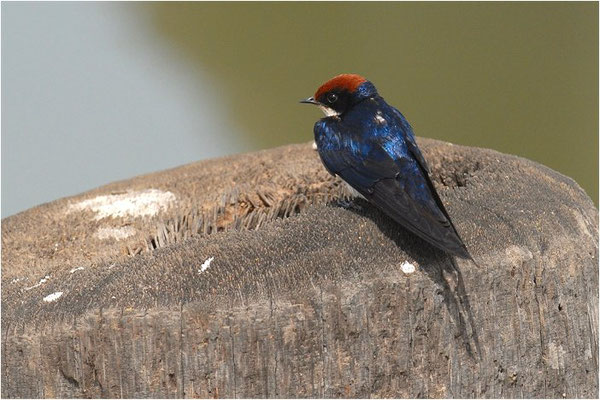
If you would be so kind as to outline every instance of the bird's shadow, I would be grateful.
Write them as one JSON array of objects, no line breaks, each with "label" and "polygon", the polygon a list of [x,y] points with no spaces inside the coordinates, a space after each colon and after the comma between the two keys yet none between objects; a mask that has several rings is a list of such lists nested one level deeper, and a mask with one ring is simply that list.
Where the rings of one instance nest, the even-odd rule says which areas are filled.
[{"label": "bird's shadow", "polygon": [[472,358],[481,360],[481,351],[475,322],[465,286],[463,277],[454,257],[436,248],[424,240],[413,234],[386,216],[367,201],[361,198],[355,198],[347,202],[343,201],[336,204],[363,217],[371,219],[387,237],[391,240],[419,265],[427,277],[435,283],[443,297],[448,312],[456,328],[458,336],[462,338],[468,353]]}]

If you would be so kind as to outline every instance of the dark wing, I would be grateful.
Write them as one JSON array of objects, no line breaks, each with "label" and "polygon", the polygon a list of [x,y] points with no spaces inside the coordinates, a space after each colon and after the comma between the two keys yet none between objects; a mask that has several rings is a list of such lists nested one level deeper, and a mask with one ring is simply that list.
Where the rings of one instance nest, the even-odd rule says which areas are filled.
[{"label": "dark wing", "polygon": [[372,140],[367,143],[359,143],[351,141],[341,142],[337,140],[340,136],[331,131],[336,128],[324,122],[315,124],[315,133],[321,158],[329,172],[339,176],[371,202],[398,223],[442,250],[464,258],[471,258],[453,226],[428,176],[426,169],[421,166],[418,158],[413,155],[409,145],[397,135],[397,140]]},{"label": "dark wing", "polygon": [[461,239],[454,225],[429,176],[430,172],[429,168],[419,148],[416,143],[415,137],[412,128],[409,123],[400,111],[393,107],[390,107],[397,118],[404,131],[407,145],[409,152],[416,160],[424,176],[436,203],[439,208],[443,213],[452,227],[456,235],[460,241],[465,254],[464,258],[472,258]]}]

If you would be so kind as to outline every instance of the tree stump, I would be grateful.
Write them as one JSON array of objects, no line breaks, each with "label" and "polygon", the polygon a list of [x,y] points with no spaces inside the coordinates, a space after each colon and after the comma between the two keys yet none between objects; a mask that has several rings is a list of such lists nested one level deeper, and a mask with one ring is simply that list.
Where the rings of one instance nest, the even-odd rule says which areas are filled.
[{"label": "tree stump", "polygon": [[2,397],[598,397],[598,214],[592,202],[574,181],[531,161],[490,151],[422,139],[418,140],[432,169],[432,178],[456,226],[479,266],[465,260],[453,260],[392,222],[365,201],[351,198],[343,183],[327,174],[310,144],[287,146],[270,150],[200,162],[112,184],[37,207],[2,220]]}]

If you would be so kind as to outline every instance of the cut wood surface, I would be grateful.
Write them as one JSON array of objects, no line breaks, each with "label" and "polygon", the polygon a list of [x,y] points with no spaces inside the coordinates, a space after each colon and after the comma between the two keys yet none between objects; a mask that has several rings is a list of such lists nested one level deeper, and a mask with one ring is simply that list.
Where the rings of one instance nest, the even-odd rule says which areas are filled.
[{"label": "cut wood surface", "polygon": [[2,397],[598,397],[598,213],[591,200],[574,181],[532,161],[491,151],[422,139],[418,141],[432,169],[432,178],[456,226],[479,266],[450,258],[395,224],[363,200],[352,198],[343,183],[327,174],[309,143],[200,162],[103,186],[89,192],[45,204],[2,220]]}]

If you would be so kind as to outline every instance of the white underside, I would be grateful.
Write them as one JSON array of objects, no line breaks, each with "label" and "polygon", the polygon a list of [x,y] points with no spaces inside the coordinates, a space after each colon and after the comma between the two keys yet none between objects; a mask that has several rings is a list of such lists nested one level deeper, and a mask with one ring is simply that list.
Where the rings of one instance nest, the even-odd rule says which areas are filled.
[{"label": "white underside", "polygon": [[364,196],[354,189],[352,186],[342,179],[342,182],[343,180],[347,187],[347,188],[353,197],[358,197],[366,200]]}]

